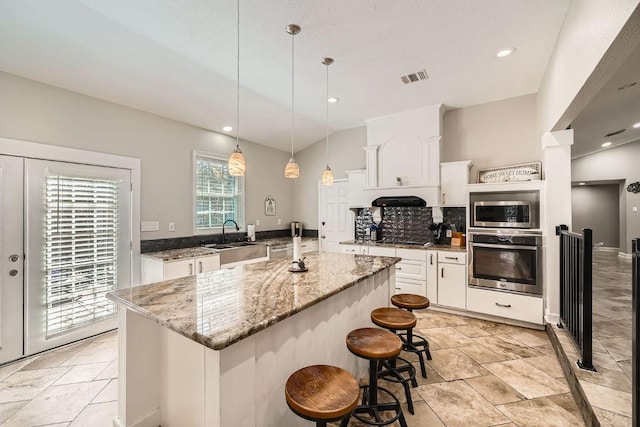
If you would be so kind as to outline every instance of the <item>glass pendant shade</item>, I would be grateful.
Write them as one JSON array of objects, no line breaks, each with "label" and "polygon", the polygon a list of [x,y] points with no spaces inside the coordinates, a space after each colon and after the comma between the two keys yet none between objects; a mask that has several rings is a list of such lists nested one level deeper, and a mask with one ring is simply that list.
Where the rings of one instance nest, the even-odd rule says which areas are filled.
[{"label": "glass pendant shade", "polygon": [[235,176],[245,176],[246,166],[245,159],[243,154],[238,145],[236,148],[232,153],[229,158],[228,165],[228,170],[230,175]]},{"label": "glass pendant shade", "polygon": [[331,169],[328,164],[322,174],[322,184],[325,185],[332,185],[334,180],[333,174]]},{"label": "glass pendant shade", "polygon": [[298,178],[300,173],[298,164],[296,162],[293,156],[292,156],[286,166],[284,174],[286,178]]}]

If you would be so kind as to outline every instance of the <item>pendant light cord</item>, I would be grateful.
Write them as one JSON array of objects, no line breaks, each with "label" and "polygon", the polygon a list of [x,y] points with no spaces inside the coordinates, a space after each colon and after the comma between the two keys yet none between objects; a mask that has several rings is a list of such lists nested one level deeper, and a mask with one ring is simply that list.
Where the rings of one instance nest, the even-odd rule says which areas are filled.
[{"label": "pendant light cord", "polygon": [[291,156],[293,159],[294,151],[294,60],[295,62],[294,55],[294,46],[295,32],[292,36],[291,52],[292,52],[291,56],[292,60],[291,62],[292,66],[291,71],[291,80],[292,84],[291,97]]},{"label": "pendant light cord", "polygon": [[239,126],[240,120],[239,116],[240,106],[240,46],[240,0],[237,0],[237,58],[236,80],[237,84],[236,93],[237,97],[236,102],[236,140],[237,148],[239,148],[239,132],[240,128]]},{"label": "pendant light cord", "polygon": [[326,106],[326,124],[325,122],[326,128],[326,161],[328,167],[329,161],[329,138],[328,133],[329,111],[329,105],[328,101],[329,95],[329,62],[326,65],[326,96],[325,100]]}]

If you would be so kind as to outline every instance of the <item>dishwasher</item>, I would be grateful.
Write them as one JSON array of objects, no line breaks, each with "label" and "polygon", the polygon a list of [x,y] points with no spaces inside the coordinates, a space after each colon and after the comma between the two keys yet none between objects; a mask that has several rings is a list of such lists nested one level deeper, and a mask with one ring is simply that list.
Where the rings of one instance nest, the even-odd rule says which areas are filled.
[{"label": "dishwasher", "polygon": [[284,244],[278,244],[270,246],[270,259],[287,258],[287,257],[291,258],[293,255],[293,243],[286,243]]}]

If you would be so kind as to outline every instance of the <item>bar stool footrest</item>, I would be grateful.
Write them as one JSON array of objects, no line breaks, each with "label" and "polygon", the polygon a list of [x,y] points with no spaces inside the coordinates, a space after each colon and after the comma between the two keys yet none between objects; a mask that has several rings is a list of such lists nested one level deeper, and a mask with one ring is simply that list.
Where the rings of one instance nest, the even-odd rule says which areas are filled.
[{"label": "bar stool footrest", "polygon": [[[375,426],[385,426],[394,423],[396,420],[400,422],[401,427],[408,427],[402,411],[401,405],[397,397],[390,391],[379,386],[375,388],[389,396],[394,400],[390,402],[378,403],[369,406],[368,401],[369,385],[359,387],[363,390],[362,400],[363,404],[357,407],[350,416],[365,424]],[[384,420],[380,417],[380,412],[388,412],[393,410],[396,414],[391,418]],[[368,414],[376,420],[367,419],[358,414]]]}]

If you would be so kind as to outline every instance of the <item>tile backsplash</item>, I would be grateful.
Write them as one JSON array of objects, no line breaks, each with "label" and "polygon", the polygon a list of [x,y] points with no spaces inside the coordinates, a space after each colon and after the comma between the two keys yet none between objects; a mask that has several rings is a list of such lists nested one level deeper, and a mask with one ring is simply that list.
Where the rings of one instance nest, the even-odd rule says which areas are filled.
[{"label": "tile backsplash", "polygon": [[[434,242],[434,233],[428,228],[433,222],[432,207],[387,207],[382,208],[382,220],[378,225],[377,240],[388,242]],[[456,231],[466,232],[466,208],[443,208],[443,217],[444,229],[451,229],[455,226]],[[363,241],[367,235],[366,230],[370,228],[373,223],[373,213],[368,207],[356,210],[355,223],[355,241]],[[450,238],[443,237],[441,243],[446,244],[450,243]]]}]

